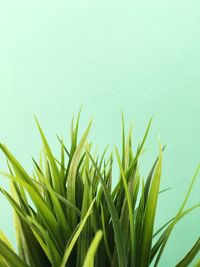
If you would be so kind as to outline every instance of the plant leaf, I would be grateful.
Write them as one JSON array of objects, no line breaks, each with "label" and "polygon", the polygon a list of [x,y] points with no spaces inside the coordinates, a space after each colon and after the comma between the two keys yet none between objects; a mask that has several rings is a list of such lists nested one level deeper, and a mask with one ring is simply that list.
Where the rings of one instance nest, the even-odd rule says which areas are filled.
[{"label": "plant leaf", "polygon": [[112,199],[112,197],[104,181],[100,171],[94,160],[89,152],[90,151],[86,151],[88,152],[92,162],[100,179],[104,192],[106,199],[109,211],[110,211],[111,216],[114,230],[116,246],[118,255],[119,267],[125,267],[126,265],[127,260],[125,257],[125,251],[123,239],[122,234],[120,227],[119,219],[116,208]]},{"label": "plant leaf", "polygon": [[152,180],[152,181],[145,209],[144,219],[143,226],[142,235],[140,257],[140,266],[143,267],[148,266],[149,264],[151,252],[151,248],[153,236],[153,230],[155,217],[157,202],[159,191],[160,182],[162,165],[162,150],[161,145],[159,151],[159,156],[158,160]]},{"label": "plant leaf", "polygon": [[198,238],[198,239],[194,245],[187,254],[176,266],[177,267],[181,267],[188,266],[192,261],[197,254],[200,250],[200,238]]},{"label": "plant leaf", "polygon": [[23,267],[29,267],[26,263],[22,261],[20,257],[8,246],[0,239],[0,245],[1,257],[6,260],[6,262],[12,266]]},{"label": "plant leaf", "polygon": [[103,235],[101,230],[98,230],[96,233],[94,238],[89,248],[84,261],[83,267],[94,267],[94,257],[100,241],[101,241],[102,235]]},{"label": "plant leaf", "polygon": [[80,235],[82,230],[83,230],[83,228],[86,223],[86,222],[92,211],[92,208],[95,200],[93,200],[85,216],[78,227],[75,233],[70,242],[67,246],[61,263],[60,266],[61,267],[65,267],[65,263],[66,264],[72,250],[77,240]]}]

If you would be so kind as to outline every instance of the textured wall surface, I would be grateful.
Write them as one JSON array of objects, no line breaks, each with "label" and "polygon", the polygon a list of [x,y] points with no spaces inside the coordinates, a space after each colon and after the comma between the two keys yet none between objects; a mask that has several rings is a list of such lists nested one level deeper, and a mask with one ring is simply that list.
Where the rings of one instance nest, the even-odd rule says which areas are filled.
[{"label": "textured wall surface", "polygon": [[[36,114],[44,129],[51,146],[57,151],[56,133],[68,139],[71,116],[83,105],[83,112],[81,124],[82,130],[92,115],[95,119],[90,137],[102,148],[108,143],[112,144],[120,142],[120,110],[124,111],[127,123],[133,120],[135,144],[139,141],[151,115],[154,119],[148,141],[146,145],[147,150],[141,162],[142,174],[146,175],[158,150],[158,134],[162,142],[167,145],[164,155],[162,188],[171,187],[171,190],[161,195],[158,208],[157,227],[172,216],[180,205],[190,180],[200,158],[200,13],[200,1],[194,0],[177,1],[167,0],[134,1],[110,0],[94,1],[90,0],[56,1],[29,1],[25,0],[15,1],[6,0],[0,2],[0,141],[6,143],[27,169],[31,172],[31,155],[37,157],[41,144],[32,115]],[[162,260],[160,266],[174,266],[176,261],[184,255],[200,233],[199,227],[200,211],[194,211],[190,217],[184,219],[174,231]],[[4,198],[0,195],[0,228],[4,230],[11,240],[14,241],[14,233],[12,227],[12,215],[9,206]],[[198,203],[200,182],[198,181],[190,199],[190,204]],[[1,154],[0,168],[5,170],[5,161]],[[7,187],[7,182],[0,176],[0,184]]]}]

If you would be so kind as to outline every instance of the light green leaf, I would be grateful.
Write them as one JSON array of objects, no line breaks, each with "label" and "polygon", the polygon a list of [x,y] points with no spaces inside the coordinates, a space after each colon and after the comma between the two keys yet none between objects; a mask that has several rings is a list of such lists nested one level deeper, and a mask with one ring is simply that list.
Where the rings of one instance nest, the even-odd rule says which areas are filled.
[{"label": "light green leaf", "polygon": [[119,267],[125,267],[127,262],[127,260],[125,257],[125,251],[123,239],[122,234],[120,227],[119,219],[117,211],[113,201],[112,198],[111,194],[108,189],[104,181],[100,171],[94,160],[89,152],[88,150],[88,152],[90,157],[93,164],[101,181],[101,182],[104,192],[109,210],[111,215],[114,231],[116,246],[118,255]]},{"label": "light green leaf", "polygon": [[95,235],[95,236],[89,248],[84,261],[83,267],[94,267],[94,257],[97,249],[102,237],[102,232],[100,229]]},{"label": "light green leaf", "polygon": [[91,214],[93,205],[95,200],[93,200],[85,216],[78,227],[75,233],[70,242],[67,246],[61,263],[60,266],[61,267],[65,267],[65,263],[66,264],[72,250],[77,240],[80,235],[82,230],[83,230],[84,225],[86,224],[87,220],[90,215]]},{"label": "light green leaf", "polygon": [[150,189],[149,194],[147,200],[144,217],[142,235],[140,257],[140,267],[145,267],[149,265],[150,258],[151,252],[151,248],[153,236],[153,232],[156,209],[159,190],[160,182],[162,166],[162,150],[161,145],[159,151],[159,156],[157,164],[154,172]]},{"label": "light green leaf", "polygon": [[19,256],[17,256],[17,254],[8,246],[1,240],[0,241],[0,247],[1,257],[6,260],[6,262],[12,266],[23,267],[29,267],[26,263],[21,260]]},{"label": "light green leaf", "polygon": [[189,266],[189,265],[200,250],[200,238],[198,238],[198,239],[194,245],[187,254],[176,266],[176,267],[180,267]]},{"label": "light green leaf", "polygon": [[[77,147],[73,156],[69,170],[67,181],[67,199],[74,205],[76,205],[76,177],[78,165],[82,155],[81,153],[88,135],[92,124],[92,121],[90,121],[90,122]],[[77,222],[76,216],[72,210],[70,209],[68,209],[68,216],[70,219],[70,225],[72,229],[76,226]]]},{"label": "light green leaf", "polygon": [[157,266],[161,256],[165,247],[169,237],[174,227],[179,220],[182,212],[186,204],[192,189],[195,181],[198,175],[200,168],[200,164],[198,164],[197,168],[193,177],[192,178],[191,182],[186,195],[184,200],[182,204],[173,221],[170,226],[167,230],[167,232],[165,236],[160,249],[157,256],[156,260],[154,264],[154,266]]},{"label": "light green leaf", "polygon": [[50,163],[52,172],[53,174],[53,186],[56,192],[61,193],[59,194],[64,195],[63,179],[62,178],[58,168],[56,164],[56,162],[54,157],[51,151],[50,146],[49,146],[44,134],[36,117],[35,116],[35,120],[39,131],[41,136],[45,151]]}]

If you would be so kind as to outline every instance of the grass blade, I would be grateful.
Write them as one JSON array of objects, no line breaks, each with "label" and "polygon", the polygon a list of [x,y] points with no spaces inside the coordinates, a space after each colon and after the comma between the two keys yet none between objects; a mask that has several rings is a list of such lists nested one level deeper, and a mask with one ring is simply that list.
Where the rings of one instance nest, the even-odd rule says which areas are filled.
[{"label": "grass blade", "polygon": [[0,239],[0,245],[1,257],[3,257],[8,264],[12,266],[23,267],[29,267],[26,263],[22,261],[20,257],[8,246]]},{"label": "grass blade", "polygon": [[157,202],[159,191],[160,182],[162,165],[162,152],[161,145],[159,151],[159,156],[158,160],[152,180],[152,182],[147,200],[145,211],[143,227],[142,236],[141,246],[140,265],[138,266],[143,267],[148,266],[149,264],[151,252],[151,248],[153,236],[153,230],[155,217]]},{"label": "grass blade", "polygon": [[114,231],[115,237],[115,241],[118,255],[119,267],[126,267],[127,261],[127,260],[125,257],[125,251],[123,239],[120,227],[119,219],[116,208],[112,199],[112,197],[106,185],[99,169],[90,153],[88,152],[90,157],[93,164],[100,179],[104,192],[109,210],[111,215]]},{"label": "grass blade", "polygon": [[85,216],[81,222],[78,228],[69,244],[66,248],[62,261],[60,265],[60,267],[65,267],[65,263],[66,264],[72,250],[78,238],[81,233],[81,232],[83,229],[83,228],[86,223],[86,222],[92,211],[92,208],[95,200],[94,199],[90,206]]},{"label": "grass blade", "polygon": [[181,267],[188,266],[192,261],[197,254],[200,250],[200,238],[198,238],[198,239],[194,245],[184,258],[175,266],[177,267]]},{"label": "grass blade", "polygon": [[157,256],[154,266],[157,266],[164,249],[166,245],[168,239],[175,225],[179,220],[181,214],[186,204],[190,194],[195,181],[198,175],[200,168],[200,163],[197,168],[193,177],[186,195],[184,200],[175,218],[170,226],[166,235],[163,241],[160,249]]},{"label": "grass blade", "polygon": [[[79,144],[76,149],[73,156],[69,170],[67,181],[67,199],[74,205],[76,205],[76,181],[77,169],[79,165],[79,162],[81,158],[81,153],[88,135],[92,124],[92,122],[91,120],[87,128],[81,139]],[[72,229],[77,225],[77,221],[76,216],[72,210],[70,209],[68,209],[68,216],[70,219],[71,220],[70,225]]]},{"label": "grass blade", "polygon": [[35,116],[35,120],[41,137],[45,151],[50,163],[53,175],[53,184],[55,191],[62,195],[64,195],[64,193],[63,180],[61,176],[54,157],[49,146],[44,134],[38,121],[36,117]]},{"label": "grass blade", "polygon": [[128,187],[128,186],[125,175],[123,168],[123,166],[120,159],[119,153],[117,149],[118,148],[115,148],[116,154],[117,159],[123,184],[125,191],[126,201],[127,199],[128,210],[130,229],[131,249],[130,247],[131,261],[131,266],[133,266],[135,261],[135,244],[134,239],[135,234],[134,221],[133,209],[131,199],[130,193]]},{"label": "grass blade", "polygon": [[83,267],[94,267],[94,257],[99,244],[102,238],[102,234],[103,235],[101,230],[98,230],[96,234],[89,248],[84,261]]}]

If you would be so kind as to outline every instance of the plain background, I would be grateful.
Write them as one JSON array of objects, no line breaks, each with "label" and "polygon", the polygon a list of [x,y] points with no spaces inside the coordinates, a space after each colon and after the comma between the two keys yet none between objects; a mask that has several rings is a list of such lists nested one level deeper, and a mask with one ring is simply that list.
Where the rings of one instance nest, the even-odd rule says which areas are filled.
[{"label": "plain background", "polygon": [[[132,121],[134,126],[134,141],[135,147],[140,140],[150,117],[153,116],[153,122],[146,147],[147,151],[141,161],[141,173],[145,177],[153,162],[158,150],[158,140],[160,135],[162,144],[168,144],[163,156],[163,172],[161,188],[171,187],[170,191],[163,193],[160,197],[156,228],[172,217],[180,206],[191,178],[200,159],[200,14],[200,1],[195,0],[175,1],[170,0],[130,1],[123,0],[79,1],[48,1],[26,0],[12,1],[8,0],[0,2],[0,141],[5,143],[30,172],[32,167],[31,156],[38,157],[41,143],[33,117],[36,114],[54,151],[58,153],[59,145],[56,138],[56,134],[63,136],[65,140],[69,140],[70,122],[73,114],[77,114],[82,104],[81,133],[90,118],[94,117],[93,128],[90,135],[90,140],[95,141],[101,151],[109,143],[111,150],[116,142],[120,147],[121,123],[120,113],[122,108],[125,114],[127,125]],[[197,210],[179,223],[169,241],[160,266],[173,266],[188,250],[196,240],[200,233],[199,227],[200,211]],[[10,207],[4,198],[0,195],[0,227],[8,236],[10,240],[14,242],[13,222]],[[190,205],[199,202],[200,176],[190,197]],[[6,171],[5,158],[1,154],[0,169]],[[6,179],[0,176],[0,184],[7,188]]]}]

